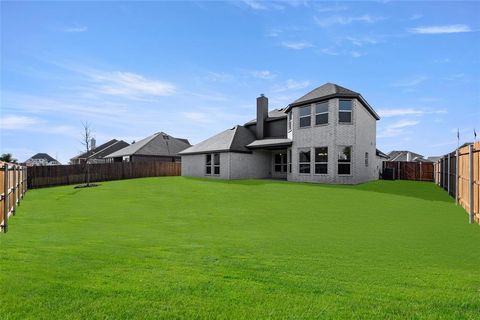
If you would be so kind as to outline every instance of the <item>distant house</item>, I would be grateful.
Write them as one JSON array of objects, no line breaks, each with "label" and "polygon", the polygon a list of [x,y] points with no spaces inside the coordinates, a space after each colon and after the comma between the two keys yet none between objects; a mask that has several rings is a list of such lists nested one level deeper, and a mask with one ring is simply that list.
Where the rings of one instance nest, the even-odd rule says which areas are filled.
[{"label": "distant house", "polygon": [[384,161],[388,161],[389,157],[389,156],[378,149],[376,149],[376,168],[378,172],[379,177],[380,176],[383,170],[383,163]]},{"label": "distant house", "polygon": [[388,155],[389,159],[386,161],[409,161],[426,162],[430,162],[430,160],[424,158],[424,156],[414,152],[408,151],[391,151]]},{"label": "distant house", "polygon": [[88,158],[91,163],[104,163],[107,161],[104,157],[114,152],[129,146],[129,145],[126,141],[113,139],[101,145],[97,146],[95,139],[91,139],[91,149],[89,153],[85,152],[70,159],[70,164],[84,164]]},{"label": "distant house", "polygon": [[61,163],[46,153],[38,153],[33,156],[27,160],[25,161],[25,165],[28,166],[43,166],[60,165]]},{"label": "distant house", "polygon": [[173,162],[180,161],[179,152],[191,146],[187,139],[177,138],[171,136],[163,132],[159,132],[132,144],[122,149],[105,156],[108,162],[123,162],[160,161]]},{"label": "distant house", "polygon": [[431,156],[426,159],[431,162],[436,162],[442,158],[441,156]]}]

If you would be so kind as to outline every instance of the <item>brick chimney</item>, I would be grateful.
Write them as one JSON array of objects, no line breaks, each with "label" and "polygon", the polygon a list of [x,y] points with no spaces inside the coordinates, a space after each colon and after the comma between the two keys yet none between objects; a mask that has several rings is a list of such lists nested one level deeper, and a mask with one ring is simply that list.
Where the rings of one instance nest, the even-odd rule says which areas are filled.
[{"label": "brick chimney", "polygon": [[256,127],[256,138],[258,139],[262,139],[264,138],[265,130],[265,122],[268,115],[268,98],[261,94],[257,99],[257,115],[256,122],[257,120]]}]

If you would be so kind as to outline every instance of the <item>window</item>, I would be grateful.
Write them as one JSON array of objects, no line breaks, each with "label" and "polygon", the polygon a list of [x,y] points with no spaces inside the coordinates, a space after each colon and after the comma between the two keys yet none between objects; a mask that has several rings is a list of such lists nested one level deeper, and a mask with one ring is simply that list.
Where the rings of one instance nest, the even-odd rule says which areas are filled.
[{"label": "window", "polygon": [[206,168],[206,174],[209,175],[211,174],[211,170],[212,156],[211,154],[207,154],[206,157],[206,164],[205,162]]},{"label": "window", "polygon": [[338,174],[343,175],[350,175],[351,173],[351,148],[352,147],[349,146],[345,147],[341,147],[341,149],[339,153],[338,154]]},{"label": "window", "polygon": [[328,113],[329,109],[328,105],[328,101],[325,102],[317,103],[315,107],[315,124],[317,125],[328,124]]},{"label": "window", "polygon": [[306,150],[304,151],[300,151],[299,154],[299,173],[304,174],[309,174],[310,172],[310,165],[311,159],[310,154],[310,150]]},{"label": "window", "polygon": [[369,165],[369,161],[368,154],[369,156],[368,152],[365,152],[365,167],[368,167]]},{"label": "window", "polygon": [[311,124],[311,107],[309,106],[305,106],[300,108],[299,107],[300,117],[300,128],[305,127],[309,127]]},{"label": "window", "polygon": [[352,121],[352,100],[340,100],[339,109],[339,123],[351,123]]},{"label": "window", "polygon": [[288,172],[291,173],[292,173],[292,151],[290,148],[288,151]]},{"label": "window", "polygon": [[292,130],[293,116],[293,111],[290,111],[288,114],[288,131],[291,131]]},{"label": "window", "polygon": [[275,172],[284,173],[287,171],[287,154],[285,153],[278,153],[274,155],[274,170]]},{"label": "window", "polygon": [[315,174],[327,174],[328,172],[328,147],[322,147],[318,148],[315,148]]},{"label": "window", "polygon": [[207,175],[211,175],[212,173],[216,175],[220,175],[220,155],[221,154],[218,153],[214,154],[207,154],[205,159],[205,164],[206,168],[205,172]]},{"label": "window", "polygon": [[214,157],[213,165],[214,169],[214,173],[215,175],[219,175],[220,173],[220,155],[221,154],[217,153],[213,155]]}]

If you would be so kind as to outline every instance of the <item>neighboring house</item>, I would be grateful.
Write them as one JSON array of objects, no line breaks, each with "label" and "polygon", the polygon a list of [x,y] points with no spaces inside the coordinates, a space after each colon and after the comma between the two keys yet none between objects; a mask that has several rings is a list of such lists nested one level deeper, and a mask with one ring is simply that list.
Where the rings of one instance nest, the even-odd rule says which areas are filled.
[{"label": "neighboring house", "polygon": [[129,145],[126,141],[113,139],[103,144],[96,146],[96,141],[92,137],[90,145],[91,150],[87,153],[85,152],[70,159],[70,164],[84,164],[88,158],[90,163],[105,163],[106,161],[105,156],[124,148]]},{"label": "neighboring house", "polygon": [[179,152],[191,146],[187,139],[175,138],[163,132],[159,132],[117,151],[110,154],[105,157],[110,162],[122,162],[159,161],[173,162],[182,160],[180,159]]},{"label": "neighboring house", "polygon": [[327,83],[317,88],[293,102],[285,108],[268,111],[268,99],[262,95],[257,98],[257,115],[256,119],[222,132],[181,152],[182,160],[182,176],[211,177],[226,179],[265,178],[276,178],[294,181],[352,184],[360,183],[378,178],[376,139],[376,122],[380,118],[373,109],[360,94],[335,84]]},{"label": "neighboring house", "polygon": [[60,165],[61,163],[46,153],[38,153],[33,156],[27,160],[25,161],[25,165],[28,166],[43,166]]},{"label": "neighboring house", "polygon": [[411,162],[409,161],[426,162],[430,162],[429,160],[424,158],[424,156],[410,151],[392,151],[388,154],[389,158],[388,161],[406,161]]},{"label": "neighboring house", "polygon": [[442,158],[441,156],[429,156],[431,157],[427,157],[427,160],[430,162],[436,162]]}]

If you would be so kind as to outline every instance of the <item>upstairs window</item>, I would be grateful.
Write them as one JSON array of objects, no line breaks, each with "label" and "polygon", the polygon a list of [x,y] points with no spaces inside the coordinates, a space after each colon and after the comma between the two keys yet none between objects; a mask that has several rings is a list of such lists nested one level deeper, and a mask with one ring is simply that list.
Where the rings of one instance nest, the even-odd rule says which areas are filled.
[{"label": "upstairs window", "polygon": [[338,158],[338,174],[341,175],[350,175],[351,173],[351,146],[347,146],[345,147],[341,147],[341,150],[339,151]]},{"label": "upstairs window", "polygon": [[299,118],[300,122],[299,127],[301,128],[305,127],[309,127],[311,124],[311,106],[305,106],[299,108]]},{"label": "upstairs window", "polygon": [[327,174],[328,172],[328,147],[322,147],[318,148],[315,148],[315,174]]},{"label": "upstairs window", "polygon": [[326,102],[317,103],[315,107],[315,124],[317,125],[328,124],[328,120],[329,110],[328,101]]},{"label": "upstairs window", "polygon": [[304,174],[308,174],[310,173],[311,159],[310,154],[310,150],[299,151],[299,173]]},{"label": "upstairs window", "polygon": [[352,121],[352,100],[340,100],[339,109],[339,123],[351,123]]},{"label": "upstairs window", "polygon": [[290,111],[288,114],[288,131],[291,131],[292,130],[293,116],[293,111]]}]

